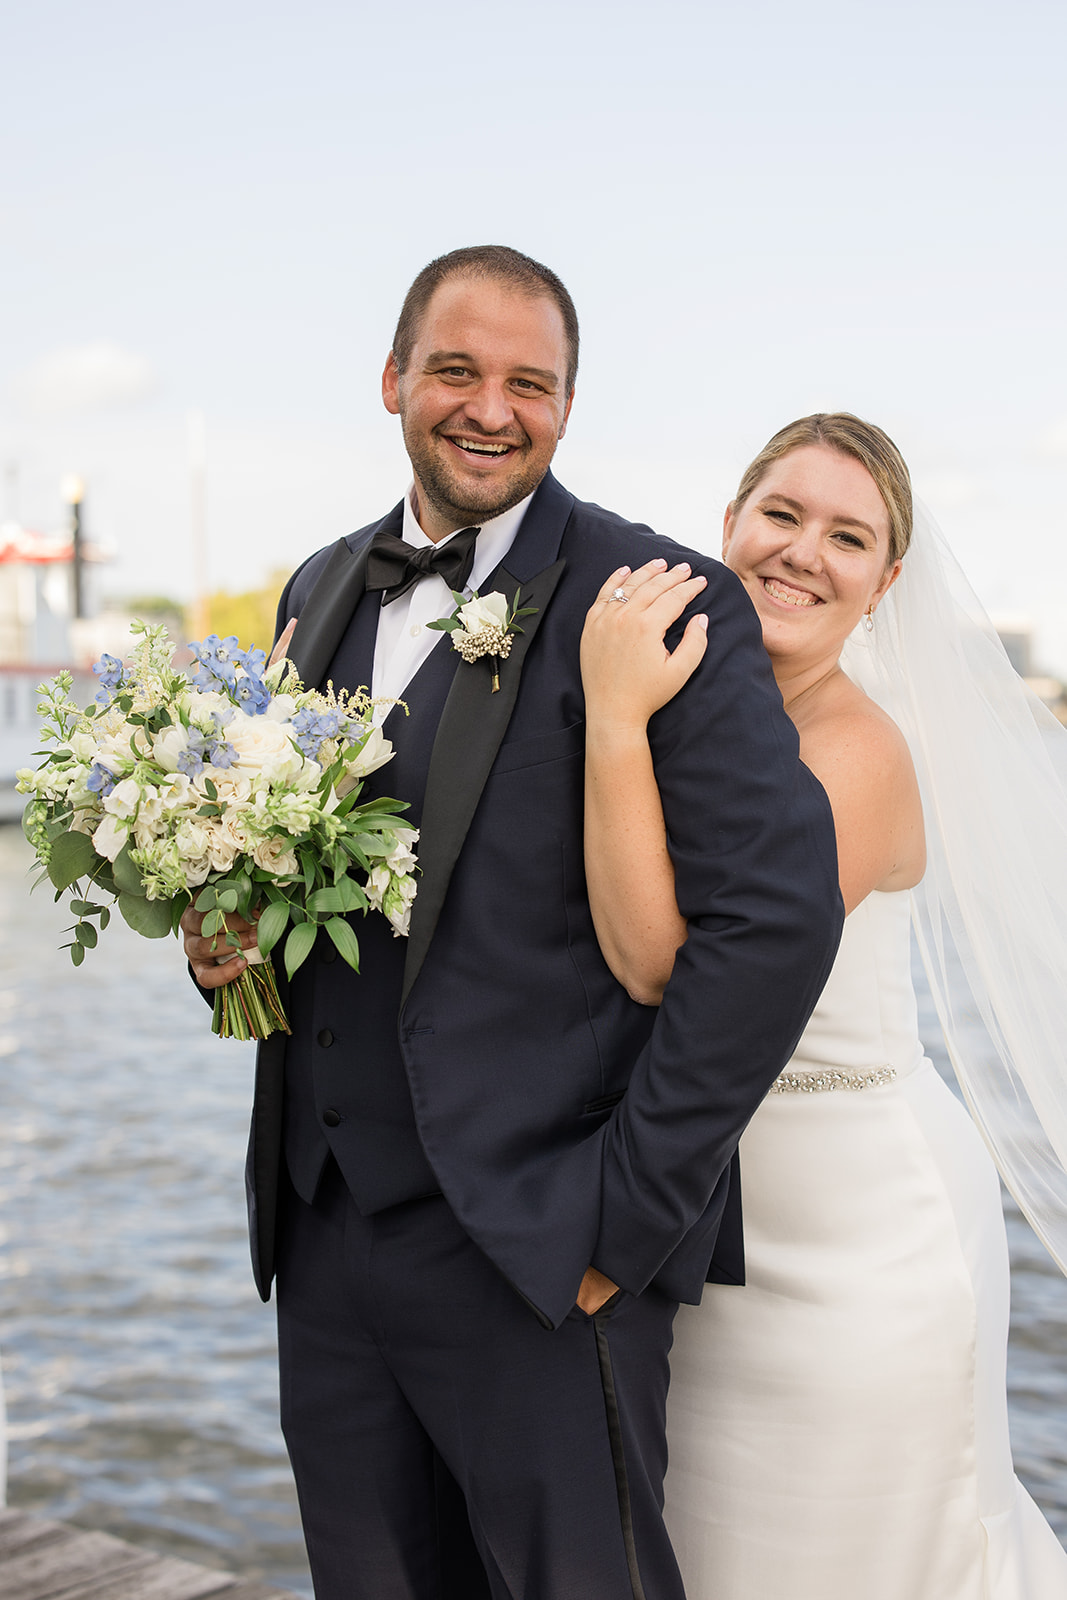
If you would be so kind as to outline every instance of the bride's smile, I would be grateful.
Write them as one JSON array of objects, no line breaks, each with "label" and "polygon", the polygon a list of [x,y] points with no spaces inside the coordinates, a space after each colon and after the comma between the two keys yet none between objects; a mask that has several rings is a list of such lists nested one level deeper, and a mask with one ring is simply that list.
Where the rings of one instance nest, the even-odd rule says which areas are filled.
[{"label": "bride's smile", "polygon": [[835,660],[845,639],[870,608],[875,608],[897,573],[899,563],[889,563],[889,516],[874,481],[860,462],[822,444],[792,450],[769,469],[756,492],[736,512],[730,507],[724,523],[723,559],[743,581],[763,624],[765,645],[773,658],[788,658],[799,670],[820,669],[827,660]]}]

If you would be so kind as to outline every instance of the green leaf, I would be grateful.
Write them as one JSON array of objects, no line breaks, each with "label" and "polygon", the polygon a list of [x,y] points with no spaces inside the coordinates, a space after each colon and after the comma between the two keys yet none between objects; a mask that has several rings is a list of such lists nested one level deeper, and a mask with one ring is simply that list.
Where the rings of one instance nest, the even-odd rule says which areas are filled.
[{"label": "green leaf", "polygon": [[111,916],[111,911],[107,908],[102,908],[99,915],[99,922],[101,931],[105,930],[109,924]]},{"label": "green leaf", "polygon": [[89,949],[97,947],[98,937],[97,929],[90,923],[82,921],[75,928],[75,939],[81,945]]},{"label": "green leaf", "polygon": [[237,892],[232,888],[228,887],[219,893],[217,903],[221,911],[228,914],[233,914],[237,911],[238,897]]},{"label": "green leaf", "polygon": [[308,897],[306,904],[309,911],[315,914],[337,914],[343,912],[346,908],[345,901],[338,886],[330,886],[319,890]]},{"label": "green leaf", "polygon": [[82,945],[76,943],[67,947],[70,951],[72,963],[77,967],[81,965],[84,959],[85,951]]},{"label": "green leaf", "polygon": [[451,632],[459,629],[462,625],[458,620],[451,618],[446,619],[440,619],[424,624],[429,629]]},{"label": "green leaf", "polygon": [[218,793],[217,788],[213,781],[209,778],[205,778],[204,783],[204,790],[212,801],[217,801],[218,797]]},{"label": "green leaf", "polygon": [[95,914],[103,908],[93,903],[78,899],[72,899],[69,903],[70,909],[75,915],[82,917]]},{"label": "green leaf", "polygon": [[171,902],[167,900],[148,901],[146,898],[121,891],[118,897],[119,910],[127,924],[137,933],[148,938],[160,938],[168,936],[171,931]]},{"label": "green leaf", "polygon": [[205,913],[216,908],[217,902],[217,894],[213,885],[205,886],[196,898],[194,904],[197,911]]},{"label": "green leaf", "polygon": [[257,943],[262,954],[268,955],[283,935],[289,922],[289,905],[284,901],[272,901],[265,908],[257,923]]},{"label": "green leaf", "polygon": [[357,972],[359,971],[359,951],[356,936],[350,924],[342,918],[333,918],[325,923],[325,928],[342,958]]},{"label": "green leaf", "polygon": [[144,897],[145,893],[140,870],[131,859],[131,844],[127,842],[113,864],[114,883],[122,894]]},{"label": "green leaf", "polygon": [[58,890],[62,891],[90,872],[98,859],[89,836],[79,832],[70,831],[62,834],[53,842],[48,868],[48,874],[51,881]]},{"label": "green leaf", "polygon": [[292,928],[286,941],[284,955],[285,966],[287,975],[290,979],[307,957],[314,945],[317,933],[317,925],[312,922],[305,922]]}]

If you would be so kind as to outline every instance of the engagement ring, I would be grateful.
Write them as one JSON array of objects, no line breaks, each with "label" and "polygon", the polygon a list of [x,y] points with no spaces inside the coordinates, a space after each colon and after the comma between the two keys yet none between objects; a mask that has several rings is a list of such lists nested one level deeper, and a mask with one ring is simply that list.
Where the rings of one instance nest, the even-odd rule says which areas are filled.
[{"label": "engagement ring", "polygon": [[616,588],[609,597],[609,600],[619,601],[624,603],[628,602],[629,597],[622,588]]}]

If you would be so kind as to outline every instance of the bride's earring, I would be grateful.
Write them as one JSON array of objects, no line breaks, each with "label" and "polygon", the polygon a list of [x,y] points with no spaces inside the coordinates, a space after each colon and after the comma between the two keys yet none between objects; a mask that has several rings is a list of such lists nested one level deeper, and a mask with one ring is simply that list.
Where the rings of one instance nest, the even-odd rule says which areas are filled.
[{"label": "bride's earring", "polygon": [[874,628],[874,615],[873,617],[874,608],[872,603],[868,608],[864,616],[864,625],[868,633],[872,632]]}]

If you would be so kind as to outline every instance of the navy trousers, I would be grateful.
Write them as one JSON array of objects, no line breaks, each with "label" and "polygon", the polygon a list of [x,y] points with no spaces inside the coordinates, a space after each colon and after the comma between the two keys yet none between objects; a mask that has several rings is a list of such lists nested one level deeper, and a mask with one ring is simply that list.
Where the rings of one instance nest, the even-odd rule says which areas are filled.
[{"label": "navy trousers", "polygon": [[[413,1200],[366,1218],[357,1211],[332,1161],[311,1207],[289,1190],[284,1206],[277,1284],[282,1424],[292,1461],[317,1600],[563,1600],[685,1600],[682,1585],[661,1517],[668,1359],[675,1304],[653,1288],[636,1299],[621,1294],[591,1318],[575,1308],[560,1329],[549,1332],[464,1232],[442,1196]],[[471,1538],[483,1569],[469,1554]]]}]

